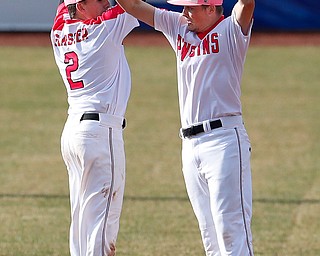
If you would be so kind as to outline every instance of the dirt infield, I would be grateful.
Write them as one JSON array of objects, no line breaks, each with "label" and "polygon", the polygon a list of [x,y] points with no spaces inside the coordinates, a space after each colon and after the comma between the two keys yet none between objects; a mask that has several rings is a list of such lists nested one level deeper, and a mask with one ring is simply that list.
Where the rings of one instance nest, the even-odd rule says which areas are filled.
[{"label": "dirt infield", "polygon": [[[275,33],[271,32],[267,33],[257,33],[253,32],[251,41],[251,45],[267,46],[274,45],[293,46],[291,45],[311,46],[320,46],[320,32],[316,33]],[[2,32],[0,35],[0,46],[50,46],[50,37],[49,33],[8,33]],[[158,32],[133,32],[125,39],[124,43],[125,45],[148,46],[158,46],[165,47],[169,46],[168,42],[162,34]]]}]

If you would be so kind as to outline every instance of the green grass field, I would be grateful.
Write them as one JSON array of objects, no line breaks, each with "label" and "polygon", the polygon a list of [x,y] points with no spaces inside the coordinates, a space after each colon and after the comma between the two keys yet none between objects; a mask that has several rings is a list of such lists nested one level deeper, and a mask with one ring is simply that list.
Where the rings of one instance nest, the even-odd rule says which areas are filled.
[{"label": "green grass field", "polygon": [[[271,256],[320,255],[320,142],[320,106],[319,102],[320,96],[320,47],[251,47],[248,54],[243,81],[243,106],[245,122],[253,146],[252,163],[254,201],[252,226],[255,255]],[[69,203],[67,174],[60,153],[60,136],[66,116],[67,105],[64,87],[55,65],[51,48],[1,47],[0,52],[0,163],[0,256],[68,256]],[[128,125],[125,131],[127,162],[127,181],[124,205],[117,247],[119,256],[204,256],[197,224],[187,197],[181,172],[180,149],[181,142],[178,136],[179,123],[174,55],[170,48],[146,48],[130,46],[126,50],[132,73],[133,87],[127,113]]]}]

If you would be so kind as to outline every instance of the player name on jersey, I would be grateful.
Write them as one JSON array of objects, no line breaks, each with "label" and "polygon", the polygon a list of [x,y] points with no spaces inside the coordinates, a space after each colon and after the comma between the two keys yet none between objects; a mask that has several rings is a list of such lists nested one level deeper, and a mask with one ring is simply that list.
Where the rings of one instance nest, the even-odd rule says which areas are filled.
[{"label": "player name on jersey", "polygon": [[75,33],[70,33],[61,37],[61,36],[58,32],[54,33],[54,46],[58,47],[61,46],[65,46],[74,44],[78,43],[87,39],[89,34],[87,28],[83,27],[85,28],[78,29]]},{"label": "player name on jersey", "polygon": [[218,33],[211,33],[213,34],[208,34],[201,42],[199,45],[193,45],[184,41],[184,38],[181,37],[181,35],[178,35],[177,42],[177,49],[180,53],[181,59],[182,62],[188,54],[189,57],[192,57],[210,54],[219,52],[219,48]]}]

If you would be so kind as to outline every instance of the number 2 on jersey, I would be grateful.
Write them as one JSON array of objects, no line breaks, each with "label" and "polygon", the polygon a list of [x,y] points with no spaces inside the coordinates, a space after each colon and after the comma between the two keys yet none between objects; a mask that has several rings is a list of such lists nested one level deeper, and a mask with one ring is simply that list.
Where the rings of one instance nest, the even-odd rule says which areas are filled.
[{"label": "number 2 on jersey", "polygon": [[74,52],[67,52],[69,53],[65,53],[65,57],[64,62],[66,64],[68,64],[66,68],[66,74],[67,80],[70,86],[71,91],[72,90],[79,89],[84,87],[84,84],[82,80],[80,81],[73,81],[71,77],[71,73],[79,69],[79,60],[77,54]]}]

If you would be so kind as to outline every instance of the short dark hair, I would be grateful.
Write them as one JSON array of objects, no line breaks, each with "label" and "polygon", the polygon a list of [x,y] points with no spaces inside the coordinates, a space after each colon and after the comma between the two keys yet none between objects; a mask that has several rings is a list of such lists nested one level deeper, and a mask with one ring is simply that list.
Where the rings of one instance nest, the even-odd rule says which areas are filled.
[{"label": "short dark hair", "polygon": [[67,6],[70,18],[73,19],[75,17],[76,13],[76,4],[71,4]]},{"label": "short dark hair", "polygon": [[224,9],[222,5],[218,6],[216,6],[216,10],[218,14],[219,13],[221,16],[223,13]]},{"label": "short dark hair", "polygon": [[78,3],[68,5],[67,7],[68,9],[69,15],[71,19],[75,18],[77,10],[76,5],[81,2],[82,3],[86,3],[86,0],[81,0],[77,2]]},{"label": "short dark hair", "polygon": [[[215,9],[216,7],[216,12],[220,15],[222,15],[224,10],[223,6],[222,5],[218,6],[216,4]],[[202,5],[203,8],[207,8],[211,5]]]}]

